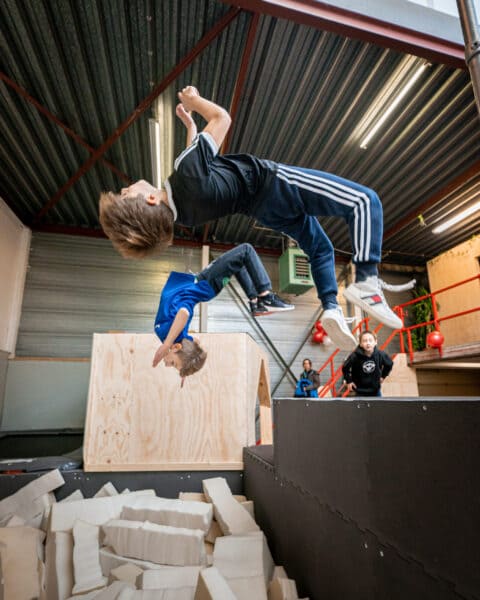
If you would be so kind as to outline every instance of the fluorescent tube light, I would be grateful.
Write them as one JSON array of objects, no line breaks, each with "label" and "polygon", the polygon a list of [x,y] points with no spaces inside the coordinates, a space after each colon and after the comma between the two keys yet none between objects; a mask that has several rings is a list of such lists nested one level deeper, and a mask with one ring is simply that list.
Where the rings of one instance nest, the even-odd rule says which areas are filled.
[{"label": "fluorescent tube light", "polygon": [[480,200],[468,208],[462,211],[455,216],[436,227],[431,231],[436,234],[441,233],[480,210]]},{"label": "fluorescent tube light", "polygon": [[151,154],[152,180],[153,185],[157,188],[161,188],[161,157],[160,134],[160,125],[157,119],[149,119],[150,150]]},{"label": "fluorescent tube light", "polygon": [[418,79],[423,71],[427,67],[428,63],[424,63],[419,66],[415,72],[398,94],[391,104],[387,107],[385,111],[370,131],[363,140],[360,145],[361,149],[366,149],[369,142],[403,99]]}]

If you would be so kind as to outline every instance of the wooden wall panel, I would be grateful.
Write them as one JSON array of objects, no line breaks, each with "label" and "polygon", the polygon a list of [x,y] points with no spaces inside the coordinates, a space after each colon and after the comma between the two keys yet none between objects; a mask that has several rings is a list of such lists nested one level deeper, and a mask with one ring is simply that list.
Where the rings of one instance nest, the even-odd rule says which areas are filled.
[{"label": "wooden wall panel", "polygon": [[423,369],[417,369],[418,385],[421,396],[434,396],[445,397],[468,396],[478,397],[480,393],[480,369],[434,369]]},{"label": "wooden wall panel", "polygon": [[[265,354],[247,334],[197,334],[208,355],[204,368],[196,375],[186,378],[183,388],[177,371],[161,364],[155,369],[150,365],[159,341],[153,334],[95,334],[85,432],[84,459],[86,471],[242,469],[242,448],[255,443],[255,408],[263,362],[267,362]],[[263,405],[269,404],[269,395],[267,401],[263,396]]]},{"label": "wooden wall panel", "polygon": [[[476,237],[440,255],[427,263],[428,273],[431,291],[435,291],[476,275],[480,274],[480,237]],[[440,317],[470,309],[480,305],[480,281],[477,280],[440,294],[437,299],[439,306],[438,311]],[[445,338],[445,346],[460,345],[480,341],[480,311],[468,315],[441,322],[440,328]]]},{"label": "wooden wall panel", "polygon": [[391,373],[386,379],[382,387],[382,393],[384,397],[419,397],[416,371],[407,364],[407,354],[397,354],[394,359],[394,366]]}]

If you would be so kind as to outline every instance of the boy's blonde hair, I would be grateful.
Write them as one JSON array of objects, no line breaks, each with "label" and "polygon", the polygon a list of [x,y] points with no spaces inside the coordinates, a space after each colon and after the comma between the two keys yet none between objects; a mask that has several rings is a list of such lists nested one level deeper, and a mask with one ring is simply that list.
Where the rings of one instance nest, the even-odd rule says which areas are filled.
[{"label": "boy's blonde hair", "polygon": [[196,340],[193,341],[185,338],[181,341],[182,348],[177,352],[177,356],[179,356],[182,362],[182,367],[179,371],[181,378],[192,375],[197,372],[203,367],[207,357],[207,353],[202,349]]},{"label": "boy's blonde hair", "polygon": [[122,256],[129,258],[141,258],[158,252],[164,249],[172,243],[173,235],[174,218],[172,210],[163,202],[157,205],[149,205],[143,195],[131,196],[122,196],[109,192],[105,192],[100,195],[99,210],[99,219],[105,233]]}]

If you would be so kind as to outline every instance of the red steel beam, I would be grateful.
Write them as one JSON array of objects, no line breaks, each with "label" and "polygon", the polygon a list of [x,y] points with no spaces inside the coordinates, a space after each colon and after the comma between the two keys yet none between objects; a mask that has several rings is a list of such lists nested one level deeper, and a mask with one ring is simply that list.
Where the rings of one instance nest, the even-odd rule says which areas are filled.
[{"label": "red steel beam", "polygon": [[233,4],[247,10],[275,17],[282,18],[304,25],[331,32],[347,37],[360,40],[391,49],[425,58],[433,62],[444,64],[457,68],[466,69],[464,45],[446,40],[424,33],[412,30],[395,24],[389,23],[352,11],[332,6],[316,0],[221,0],[227,4]]},{"label": "red steel beam", "polygon": [[[75,226],[70,226],[51,224],[40,224],[33,226],[33,232],[43,232],[55,234],[61,234],[106,239],[106,235],[101,228],[87,228]],[[205,243],[204,241],[194,240],[190,240],[182,238],[174,238],[173,245],[185,247],[196,247],[201,248]],[[238,244],[208,243],[212,250],[216,250],[224,252],[237,246]],[[257,251],[262,254],[274,256],[280,256],[282,252],[281,249],[256,247]]]},{"label": "red steel beam", "polygon": [[[232,100],[229,111],[232,119],[232,123],[235,123],[235,119],[242,94],[244,89],[244,85],[253,48],[260,15],[254,13],[251,18],[247,40],[245,46],[239,71],[236,82]],[[232,125],[222,145],[221,153],[227,153],[229,149],[233,130]],[[204,227],[203,240],[206,244],[208,237],[210,223],[208,223]]]},{"label": "red steel beam", "polygon": [[101,146],[93,152],[91,156],[77,171],[55,194],[39,212],[36,217],[34,222],[36,223],[54,206],[55,206],[68,189],[90,169],[131,125],[144,113],[155,100],[193,61],[230,23],[242,10],[239,8],[231,8],[214,26],[194,47],[151,92],[136,108],[127,118]]},{"label": "red steel beam", "polygon": [[[247,39],[243,54],[241,63],[229,112],[234,124],[240,101],[244,88],[245,81],[254,45],[256,33],[258,28],[259,18],[259,14],[255,13],[252,16]],[[226,137],[222,147],[222,152],[224,153],[228,152],[230,145],[233,127],[231,127]]]},{"label": "red steel beam", "polygon": [[392,227],[385,232],[383,238],[384,241],[392,237],[408,225],[417,219],[421,214],[435,205],[463,185],[467,183],[474,177],[480,175],[480,160],[478,160],[438,192],[425,201],[424,203],[417,207]]},{"label": "red steel beam", "polygon": [[[26,90],[10,78],[4,73],[0,71],[0,79],[14,90],[28,102],[34,106],[41,113],[60,127],[66,134],[72,138],[79,144],[85,148],[91,153],[95,152],[95,148],[92,147],[77,134],[54,115],[37,100],[30,95]],[[108,160],[101,158],[102,163],[110,169],[124,181],[130,183],[131,179]]]}]

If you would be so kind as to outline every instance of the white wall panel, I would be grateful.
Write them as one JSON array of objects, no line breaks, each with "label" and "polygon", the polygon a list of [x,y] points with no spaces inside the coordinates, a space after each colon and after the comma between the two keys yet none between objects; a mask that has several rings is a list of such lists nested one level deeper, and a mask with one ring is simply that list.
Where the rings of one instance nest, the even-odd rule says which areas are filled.
[{"label": "white wall panel", "polygon": [[23,225],[0,197],[0,339],[0,350],[10,353],[14,353],[20,316],[31,233],[29,229]]}]

